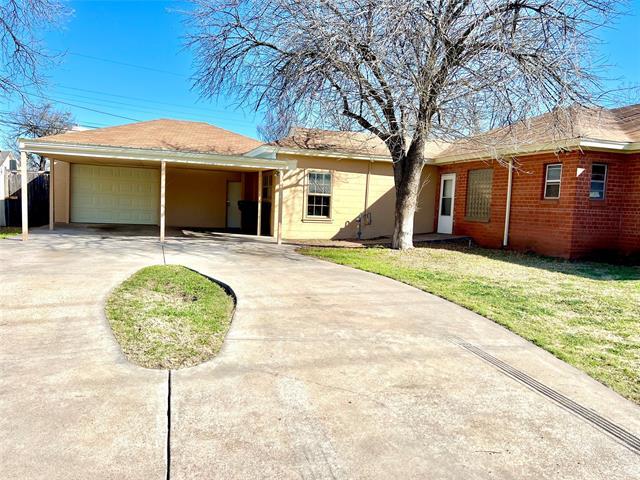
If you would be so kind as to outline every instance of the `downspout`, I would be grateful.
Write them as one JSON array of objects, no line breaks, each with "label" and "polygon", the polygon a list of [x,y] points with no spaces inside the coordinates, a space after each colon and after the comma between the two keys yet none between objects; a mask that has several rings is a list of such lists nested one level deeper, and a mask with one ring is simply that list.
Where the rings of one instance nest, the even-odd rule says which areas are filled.
[{"label": "downspout", "polygon": [[510,215],[511,207],[512,190],[513,174],[513,158],[510,158],[509,163],[507,194],[505,216],[504,228],[503,243],[503,247],[507,247],[509,240]]},{"label": "downspout", "polygon": [[364,205],[364,209],[363,214],[359,217],[358,226],[358,230],[357,234],[359,240],[362,236],[362,229],[364,225],[367,225],[367,218],[369,206],[369,196],[370,184],[371,166],[373,162],[368,162],[368,167],[366,177],[365,190]]}]

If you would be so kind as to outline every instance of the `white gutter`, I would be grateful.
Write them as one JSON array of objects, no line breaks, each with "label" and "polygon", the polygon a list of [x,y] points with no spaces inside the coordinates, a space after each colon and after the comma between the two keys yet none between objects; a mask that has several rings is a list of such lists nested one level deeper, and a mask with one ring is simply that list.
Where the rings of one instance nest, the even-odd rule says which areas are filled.
[{"label": "white gutter", "polygon": [[508,246],[510,219],[511,203],[512,193],[513,171],[513,157],[509,161],[507,193],[506,206],[504,227],[503,244],[504,247]]},{"label": "white gutter", "polygon": [[290,170],[296,167],[296,162],[292,161],[262,158],[258,158],[242,155],[227,155],[208,153],[124,147],[115,147],[40,141],[32,139],[19,139],[19,144],[22,151],[46,155],[59,155],[96,158],[160,162],[165,161],[169,162],[187,164],[229,167],[286,170]]}]

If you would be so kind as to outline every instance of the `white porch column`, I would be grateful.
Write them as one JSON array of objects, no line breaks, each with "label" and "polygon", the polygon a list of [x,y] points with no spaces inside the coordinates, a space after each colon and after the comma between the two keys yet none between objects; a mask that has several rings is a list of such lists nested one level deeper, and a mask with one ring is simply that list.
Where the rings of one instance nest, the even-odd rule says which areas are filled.
[{"label": "white porch column", "polygon": [[21,183],[21,204],[22,226],[22,240],[24,241],[28,240],[28,174],[27,163],[28,161],[26,152],[21,150],[20,153]]},{"label": "white porch column", "polygon": [[261,236],[261,226],[262,204],[262,198],[263,178],[263,174],[262,170],[258,170],[258,194],[257,217],[257,236]]},{"label": "white porch column", "polygon": [[54,166],[55,162],[53,159],[49,158],[50,175],[49,180],[49,230],[54,230],[55,218],[55,203],[54,184],[55,186],[54,177]]},{"label": "white porch column", "polygon": [[283,192],[284,188],[283,177],[284,172],[281,170],[277,172],[278,174],[278,215],[277,238],[277,244],[282,244],[282,235],[283,213]]},{"label": "white porch column", "polygon": [[162,160],[161,165],[160,192],[160,242],[164,244],[165,238],[165,230],[166,222],[165,218],[166,208],[166,162]]}]

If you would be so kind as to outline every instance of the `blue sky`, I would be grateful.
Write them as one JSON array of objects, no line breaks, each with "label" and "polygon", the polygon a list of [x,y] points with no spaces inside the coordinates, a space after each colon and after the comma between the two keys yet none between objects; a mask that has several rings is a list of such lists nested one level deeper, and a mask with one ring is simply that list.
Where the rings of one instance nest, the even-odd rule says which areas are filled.
[{"label": "blue sky", "polygon": [[[50,85],[45,94],[63,109],[71,110],[79,124],[94,126],[114,125],[137,120],[147,120],[157,118],[172,118],[205,121],[251,136],[256,136],[256,126],[260,120],[255,114],[238,110],[232,101],[212,101],[200,99],[199,92],[192,90],[192,55],[184,46],[184,17],[178,10],[188,8],[188,4],[156,0],[152,1],[69,1],[75,13],[56,31],[47,32],[44,43],[52,53],[67,52],[60,62],[47,71]],[[110,113],[127,119],[96,112],[89,109]]]},{"label": "blue sky", "polygon": [[[199,92],[192,90],[192,54],[183,46],[185,30],[184,17],[177,11],[189,7],[184,3],[157,0],[137,1],[98,1],[86,0],[69,2],[75,12],[58,30],[47,32],[44,38],[47,48],[53,52],[65,51],[66,55],[46,73],[50,84],[44,94],[61,108],[72,112],[80,124],[91,126],[104,126],[157,118],[174,118],[205,121],[250,136],[257,136],[256,127],[260,120],[259,116],[236,108],[231,98],[212,101],[199,99]],[[630,15],[622,18],[618,24],[600,32],[604,43],[599,49],[609,66],[607,75],[628,85],[640,85],[640,0],[634,0],[629,7]]]}]

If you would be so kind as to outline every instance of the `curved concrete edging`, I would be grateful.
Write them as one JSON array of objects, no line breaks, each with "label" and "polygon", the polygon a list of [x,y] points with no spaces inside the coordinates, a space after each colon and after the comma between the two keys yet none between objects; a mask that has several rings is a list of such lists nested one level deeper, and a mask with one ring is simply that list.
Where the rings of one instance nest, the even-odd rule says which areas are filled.
[{"label": "curved concrete edging", "polygon": [[[163,371],[170,372],[173,370],[185,370],[196,367],[214,361],[221,353],[225,345],[225,341],[236,315],[238,299],[237,295],[231,286],[224,282],[185,265],[179,264],[169,264],[165,263],[161,264],[154,263],[137,268],[128,270],[121,280],[120,280],[108,290],[101,300],[101,309],[100,314],[103,324],[108,328],[112,342],[117,346],[119,364],[138,369],[149,371]],[[211,358],[197,364],[185,367],[175,369],[165,368],[153,368],[142,366],[131,361],[124,352],[120,343],[116,337],[110,322],[106,315],[106,302],[116,288],[136,273],[142,269],[154,266],[167,266],[172,265],[181,266],[197,274],[221,287],[226,294],[232,299],[233,307],[230,313],[229,327],[225,333],[221,347],[217,354]]]}]

